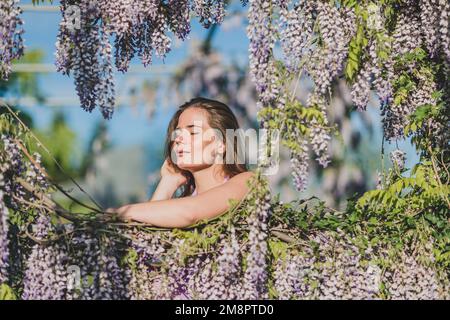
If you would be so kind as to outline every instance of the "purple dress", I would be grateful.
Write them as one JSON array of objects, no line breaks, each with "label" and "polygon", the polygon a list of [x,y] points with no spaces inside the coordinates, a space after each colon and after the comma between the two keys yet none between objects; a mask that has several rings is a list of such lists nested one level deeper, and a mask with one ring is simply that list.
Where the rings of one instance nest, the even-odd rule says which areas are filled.
[{"label": "purple dress", "polygon": [[[197,195],[197,191],[198,190],[194,189],[193,193],[190,195],[193,196]],[[224,183],[229,180],[229,176],[226,176],[224,180]]]}]

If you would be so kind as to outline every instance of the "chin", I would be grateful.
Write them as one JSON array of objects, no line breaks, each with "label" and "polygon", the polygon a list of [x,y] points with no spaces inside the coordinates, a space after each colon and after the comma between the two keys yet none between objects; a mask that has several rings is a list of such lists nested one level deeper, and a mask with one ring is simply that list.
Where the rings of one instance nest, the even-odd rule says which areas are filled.
[{"label": "chin", "polygon": [[209,167],[212,164],[200,164],[182,163],[182,162],[177,164],[178,168],[188,171],[193,172]]},{"label": "chin", "polygon": [[185,170],[191,171],[193,169],[199,165],[196,165],[188,163],[180,162],[176,164],[180,169]]}]

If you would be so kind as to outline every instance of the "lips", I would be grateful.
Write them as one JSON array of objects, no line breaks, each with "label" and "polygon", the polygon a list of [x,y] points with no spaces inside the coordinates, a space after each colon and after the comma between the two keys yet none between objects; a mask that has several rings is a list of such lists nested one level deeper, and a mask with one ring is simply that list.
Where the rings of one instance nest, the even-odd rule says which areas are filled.
[{"label": "lips", "polygon": [[183,156],[184,153],[189,153],[189,151],[179,150],[181,151],[177,151],[177,155],[179,156]]}]

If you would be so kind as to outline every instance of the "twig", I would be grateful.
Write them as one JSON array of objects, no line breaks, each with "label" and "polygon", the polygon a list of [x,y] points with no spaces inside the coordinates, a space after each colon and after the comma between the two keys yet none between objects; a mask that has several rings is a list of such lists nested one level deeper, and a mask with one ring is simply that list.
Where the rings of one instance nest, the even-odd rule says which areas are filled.
[{"label": "twig", "polygon": [[132,222],[110,222],[109,225],[118,226],[138,227],[143,227],[150,230],[159,231],[170,231],[174,229],[156,227],[152,225],[144,223]]},{"label": "twig", "polygon": [[43,202],[49,210],[53,211],[64,218],[70,221],[85,221],[85,219],[81,219],[77,217],[76,217],[70,212],[66,210],[61,206],[53,200],[52,200],[46,196],[43,192],[36,192],[36,190],[27,182],[21,178],[17,178],[18,182],[28,191],[39,198],[39,199],[43,201]]},{"label": "twig", "polygon": [[72,196],[66,191],[58,184],[56,182],[52,182],[53,185],[61,192],[66,196],[73,201],[86,208],[98,213],[103,213],[104,211],[99,210],[84,203],[77,199]]},{"label": "twig", "polygon": [[88,228],[79,228],[60,234],[55,236],[51,238],[45,239],[41,239],[37,238],[28,231],[28,225],[25,229],[25,235],[32,240],[37,243],[41,245],[45,245],[59,240],[60,238],[65,237],[75,232],[75,231],[79,231],[88,230]]},{"label": "twig", "polygon": [[271,229],[270,233],[279,239],[285,242],[290,243],[297,243],[297,240],[294,238],[289,236],[284,233],[278,231],[272,230]]},{"label": "twig", "polygon": [[49,243],[54,241],[54,239],[39,239],[34,236],[30,233],[29,234],[28,228],[25,228],[25,235],[33,241],[41,245],[45,245]]},{"label": "twig", "polygon": [[29,201],[16,196],[17,195],[12,194],[13,199],[17,200],[18,201],[22,202],[29,205],[29,206],[41,209],[47,209],[45,210],[51,211],[52,209],[47,206],[38,204],[39,203],[33,203]]},{"label": "twig", "polygon": [[[435,162],[433,153],[431,147],[432,146],[428,146],[428,149],[430,153],[430,156],[434,173],[436,177],[441,190],[442,190],[443,186],[438,173],[437,167]],[[444,195],[442,195],[443,198],[450,210],[450,202],[449,198]]]},{"label": "twig", "polygon": [[73,201],[88,209],[92,210],[96,212],[102,212],[97,209],[92,207],[85,204],[73,197],[69,194],[61,187],[55,182],[53,180],[41,166],[37,163],[35,161],[31,155],[29,154],[27,150],[19,140],[15,139],[14,140],[15,142],[19,147],[22,151],[33,164],[33,165],[37,167],[40,172],[59,190],[65,195]]},{"label": "twig", "polygon": [[50,157],[61,171],[67,177],[80,189],[80,191],[87,195],[94,204],[101,210],[103,210],[103,209],[93,198],[93,197],[88,194],[70,175],[65,172],[65,171],[59,163],[51,153],[45,146],[34,134],[22,121],[15,113],[4,101],[0,100],[0,105],[6,107],[8,110],[16,119],[22,126],[38,143]]}]

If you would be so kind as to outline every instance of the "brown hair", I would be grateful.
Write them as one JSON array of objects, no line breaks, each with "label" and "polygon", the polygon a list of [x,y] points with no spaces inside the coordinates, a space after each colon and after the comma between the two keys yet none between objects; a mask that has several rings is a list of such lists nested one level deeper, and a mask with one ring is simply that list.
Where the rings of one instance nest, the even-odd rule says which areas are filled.
[{"label": "brown hair", "polygon": [[[208,124],[214,129],[218,129],[226,140],[226,129],[238,129],[239,125],[237,120],[231,109],[225,104],[215,100],[199,97],[191,100],[181,105],[172,118],[168,126],[165,147],[165,157],[168,161],[168,163],[174,167],[177,172],[181,172],[186,177],[187,181],[182,187],[181,198],[192,194],[195,188],[195,183],[194,178],[191,172],[179,168],[176,164],[172,162],[171,156],[171,152],[174,141],[171,138],[174,131],[177,127],[180,115],[187,109],[193,107],[199,108],[208,112]],[[248,171],[247,164],[234,163],[230,164],[224,163],[223,168],[225,173],[231,178],[231,177],[240,173]],[[238,139],[234,136],[234,159],[238,159],[237,155],[239,143]],[[227,147],[229,142],[225,141]],[[225,151],[224,158],[226,155],[227,149]]]}]

